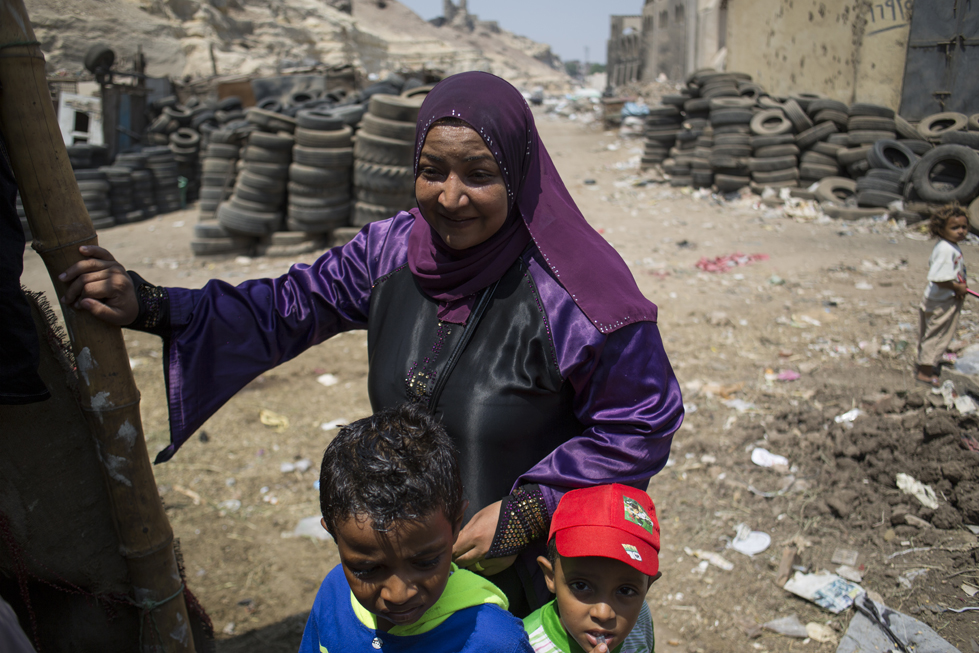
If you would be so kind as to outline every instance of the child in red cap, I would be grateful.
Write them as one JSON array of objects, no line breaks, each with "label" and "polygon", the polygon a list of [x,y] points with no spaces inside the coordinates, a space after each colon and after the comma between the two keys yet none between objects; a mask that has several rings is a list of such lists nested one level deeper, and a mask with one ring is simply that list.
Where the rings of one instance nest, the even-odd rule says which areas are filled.
[{"label": "child in red cap", "polygon": [[624,485],[613,484],[575,490],[565,494],[552,517],[547,557],[538,557],[548,587],[557,597],[524,619],[524,625],[536,653],[652,653],[654,649],[653,624],[645,596],[651,584],[659,578],[658,559],[660,536],[654,505],[646,492]]}]

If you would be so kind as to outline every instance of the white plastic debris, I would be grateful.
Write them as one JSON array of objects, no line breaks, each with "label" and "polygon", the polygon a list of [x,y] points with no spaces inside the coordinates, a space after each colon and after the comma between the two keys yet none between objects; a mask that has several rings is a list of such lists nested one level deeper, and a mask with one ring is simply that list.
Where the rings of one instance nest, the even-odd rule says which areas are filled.
[{"label": "white plastic debris", "polygon": [[237,512],[241,507],[241,501],[236,499],[231,499],[219,503],[218,506],[220,509],[225,510],[229,512]]},{"label": "white plastic debris", "polygon": [[933,488],[918,481],[911,476],[903,473],[896,474],[896,485],[905,494],[913,495],[923,505],[933,510],[939,508],[939,503]]},{"label": "white plastic debris", "polygon": [[863,591],[861,587],[842,578],[838,575],[823,571],[816,573],[806,574],[798,571],[784,584],[784,589],[816,604],[836,614],[850,607],[856,597]]},{"label": "white plastic debris", "polygon": [[806,628],[799,620],[796,614],[792,615],[764,623],[761,627],[786,636],[803,639],[809,636],[808,635]]},{"label": "white plastic debris", "polygon": [[848,565],[841,565],[834,571],[841,577],[855,583],[862,583],[862,573],[857,569]]},{"label": "white plastic debris", "polygon": [[748,525],[741,523],[736,526],[736,535],[729,546],[736,551],[745,555],[752,556],[767,550],[771,544],[771,536],[765,532],[757,531],[752,531]]},{"label": "white plastic debris", "polygon": [[754,464],[764,467],[769,467],[781,466],[788,467],[789,463],[788,459],[780,455],[772,453],[765,449],[757,446],[751,453],[751,459]]},{"label": "white plastic debris", "polygon": [[318,376],[317,378],[317,382],[324,386],[328,387],[335,385],[339,383],[339,379],[335,375],[328,373]]},{"label": "white plastic debris", "polygon": [[805,628],[808,637],[818,642],[826,643],[827,642],[834,642],[836,639],[835,631],[827,625],[814,622],[808,622]]},{"label": "white plastic debris", "polygon": [[322,541],[329,541],[333,539],[323,527],[319,516],[313,516],[301,519],[291,534],[292,537],[308,537]]},{"label": "white plastic debris", "polygon": [[738,399],[723,400],[722,402],[726,407],[734,409],[739,413],[744,413],[755,408],[755,405],[742,399],[736,398]]},{"label": "white plastic debris", "polygon": [[967,395],[964,395],[955,397],[953,402],[955,408],[960,414],[965,415],[975,413],[979,407],[972,398]]},{"label": "white plastic debris", "polygon": [[845,423],[851,423],[857,419],[857,417],[864,415],[864,411],[858,408],[856,408],[835,417],[834,420],[836,424]]},{"label": "white plastic debris", "polygon": [[734,567],[733,563],[727,560],[722,556],[714,552],[705,551],[699,549],[693,550],[685,546],[684,551],[687,555],[696,557],[708,562],[717,567],[726,571],[731,571]]}]

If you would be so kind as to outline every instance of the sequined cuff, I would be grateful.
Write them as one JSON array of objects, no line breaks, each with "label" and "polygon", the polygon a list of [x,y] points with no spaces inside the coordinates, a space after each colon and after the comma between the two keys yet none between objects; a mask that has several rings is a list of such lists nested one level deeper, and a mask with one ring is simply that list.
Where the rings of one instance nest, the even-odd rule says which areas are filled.
[{"label": "sequined cuff", "polygon": [[147,282],[139,275],[132,271],[127,271],[135,287],[139,310],[137,318],[127,328],[155,333],[168,329],[170,313],[169,297],[165,288],[153,285]]},{"label": "sequined cuff", "polygon": [[484,558],[497,558],[517,554],[535,540],[546,537],[551,519],[542,493],[538,485],[525,485],[517,488],[503,500],[499,520],[492,544]]}]

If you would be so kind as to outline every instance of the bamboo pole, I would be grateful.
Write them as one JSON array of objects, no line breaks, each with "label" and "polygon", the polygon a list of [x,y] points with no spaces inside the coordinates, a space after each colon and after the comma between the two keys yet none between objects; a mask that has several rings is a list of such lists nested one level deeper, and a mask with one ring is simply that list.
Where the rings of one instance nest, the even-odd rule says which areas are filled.
[{"label": "bamboo pole", "polygon": [[[120,328],[107,325],[89,313],[62,306],[67,328],[77,361],[83,409],[94,436],[113,510],[113,516],[123,556],[127,560],[135,602],[144,609],[152,608],[142,621],[142,651],[194,652],[194,645],[173,546],[173,534],[160,500],[142,432],[138,394]],[[43,54],[35,37],[23,0],[0,0],[0,131],[6,141],[28,221],[34,237],[33,248],[42,256],[59,297],[67,290],[57,276],[81,258],[78,249],[83,244],[97,245],[97,237],[78,189],[49,94]]]}]

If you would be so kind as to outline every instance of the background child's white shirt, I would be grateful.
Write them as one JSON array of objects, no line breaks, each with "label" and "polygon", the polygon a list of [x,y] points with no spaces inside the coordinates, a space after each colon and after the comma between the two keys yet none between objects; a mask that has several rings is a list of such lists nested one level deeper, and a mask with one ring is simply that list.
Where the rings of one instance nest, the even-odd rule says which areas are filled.
[{"label": "background child's white shirt", "polygon": [[941,301],[952,299],[955,294],[953,290],[939,287],[936,282],[966,280],[966,271],[963,254],[958,246],[944,239],[939,239],[934,248],[929,260],[928,285],[925,291],[924,298],[934,301]]}]

